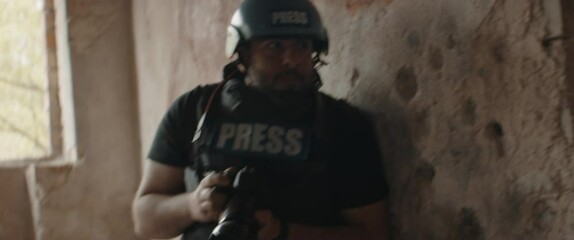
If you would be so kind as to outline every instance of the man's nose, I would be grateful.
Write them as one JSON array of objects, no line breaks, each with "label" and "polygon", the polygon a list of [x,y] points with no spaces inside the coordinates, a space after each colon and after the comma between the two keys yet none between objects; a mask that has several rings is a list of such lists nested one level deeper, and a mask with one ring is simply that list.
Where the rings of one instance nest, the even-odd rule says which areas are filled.
[{"label": "man's nose", "polygon": [[282,58],[282,63],[285,67],[290,68],[297,66],[300,63],[301,59],[300,55],[296,50],[289,48],[287,48],[284,52]]}]

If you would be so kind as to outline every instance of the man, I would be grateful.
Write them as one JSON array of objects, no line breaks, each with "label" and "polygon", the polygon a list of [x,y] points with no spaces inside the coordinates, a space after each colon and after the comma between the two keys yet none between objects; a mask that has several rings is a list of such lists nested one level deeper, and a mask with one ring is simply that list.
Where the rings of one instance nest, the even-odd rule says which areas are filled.
[{"label": "man", "polygon": [[[256,211],[253,215],[256,220],[255,238],[262,240],[287,239],[292,240],[387,239],[387,216],[385,203],[386,185],[382,176],[381,161],[372,128],[362,113],[342,101],[338,101],[318,92],[320,80],[315,68],[322,63],[320,57],[328,50],[328,39],[318,12],[308,0],[244,0],[235,15],[228,30],[227,53],[230,57],[237,53],[238,59],[227,66],[221,86],[201,86],[179,97],[163,118],[151,148],[140,187],[133,205],[134,220],[137,234],[146,238],[169,238],[184,233],[184,239],[207,239],[220,220],[224,221],[223,211],[231,195],[217,189],[229,188],[238,169],[231,167],[255,166],[259,181],[254,194]],[[184,182],[186,166],[195,171],[199,183],[187,192]]]}]

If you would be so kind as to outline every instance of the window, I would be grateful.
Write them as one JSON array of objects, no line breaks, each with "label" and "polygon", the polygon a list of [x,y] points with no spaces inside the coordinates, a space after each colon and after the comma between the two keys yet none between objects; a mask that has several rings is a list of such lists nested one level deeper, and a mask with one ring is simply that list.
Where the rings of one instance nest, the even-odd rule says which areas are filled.
[{"label": "window", "polygon": [[59,101],[71,101],[71,96],[59,96],[63,93],[60,88],[68,89],[64,81],[59,76],[62,71],[66,71],[65,64],[59,64],[66,56],[67,51],[59,51],[56,45],[62,45],[57,42],[56,20],[65,22],[65,17],[57,16],[53,0],[0,0],[0,165],[15,163],[26,163],[57,159],[62,157],[64,151],[65,135],[63,126],[67,121],[62,118],[65,105]]}]

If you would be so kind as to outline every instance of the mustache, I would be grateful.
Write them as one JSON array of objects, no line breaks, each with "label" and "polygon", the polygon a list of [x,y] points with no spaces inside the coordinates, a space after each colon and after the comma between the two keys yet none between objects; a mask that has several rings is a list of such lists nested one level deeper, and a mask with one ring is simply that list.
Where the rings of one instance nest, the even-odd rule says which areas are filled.
[{"label": "mustache", "polygon": [[294,77],[299,79],[303,79],[305,77],[297,72],[298,71],[292,70],[288,70],[290,71],[284,71],[286,72],[279,73],[275,75],[275,78],[286,77]]}]

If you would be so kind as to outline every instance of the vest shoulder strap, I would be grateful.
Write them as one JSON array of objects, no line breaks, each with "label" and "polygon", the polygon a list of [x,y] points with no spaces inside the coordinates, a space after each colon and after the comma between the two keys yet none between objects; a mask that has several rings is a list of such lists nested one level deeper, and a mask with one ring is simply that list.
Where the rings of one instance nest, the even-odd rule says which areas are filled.
[{"label": "vest shoulder strap", "polygon": [[196,109],[196,121],[200,121],[199,120],[203,114],[210,98],[213,94],[216,89],[218,88],[219,84],[215,83],[217,84],[210,84],[198,87],[199,93],[200,94]]},{"label": "vest shoulder strap", "polygon": [[[194,123],[191,123],[196,126],[194,129],[194,133],[190,133],[196,135],[201,131],[202,124],[201,122],[209,101],[212,96],[218,88],[219,84],[217,83],[215,84],[210,84],[198,87],[199,97],[195,109],[195,114]],[[204,174],[204,170],[198,158],[198,147],[194,140],[192,143],[191,150],[189,154],[189,162],[191,163],[191,167],[195,172],[198,182],[202,179]],[[194,138],[195,141],[195,135]]]}]

